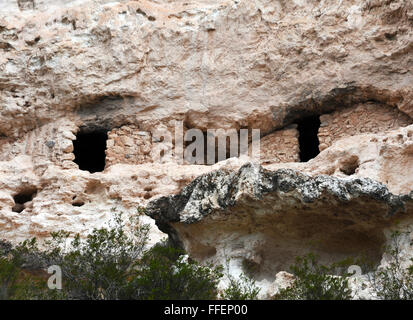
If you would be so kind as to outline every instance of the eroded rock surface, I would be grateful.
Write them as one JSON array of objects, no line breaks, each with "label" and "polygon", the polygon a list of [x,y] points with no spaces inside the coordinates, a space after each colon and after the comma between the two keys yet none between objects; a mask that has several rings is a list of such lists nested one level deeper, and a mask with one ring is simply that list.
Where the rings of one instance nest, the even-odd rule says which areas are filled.
[{"label": "eroded rock surface", "polygon": [[225,265],[227,258],[248,274],[253,269],[253,275],[257,280],[273,282],[277,273],[288,269],[294,262],[295,257],[311,252],[318,254],[322,263],[330,263],[349,258],[366,258],[379,264],[383,247],[386,241],[384,230],[393,224],[411,218],[413,214],[413,192],[406,195],[394,195],[382,184],[366,178],[350,178],[344,179],[321,175],[312,177],[287,169],[268,171],[256,164],[248,163],[237,172],[214,171],[197,178],[187,186],[177,195],[162,197],[149,203],[147,210],[148,215],[155,219],[159,228],[170,235],[171,239],[201,261],[210,261]]},{"label": "eroded rock surface", "polygon": [[[359,252],[361,246],[368,250],[378,250],[380,246],[380,239],[383,227],[390,224],[394,217],[400,219],[412,213],[412,195],[392,195],[384,185],[365,178],[356,178],[342,179],[323,175],[312,177],[287,169],[281,169],[274,172],[266,170],[259,166],[250,163],[245,165],[237,172],[215,171],[197,178],[182,190],[180,194],[154,200],[148,206],[148,214],[157,221],[158,226],[165,231],[174,230],[174,239],[183,243],[185,247],[191,248],[200,242],[200,247],[210,248],[215,253],[217,249],[213,242],[220,243],[219,230],[227,231],[226,236],[232,236],[238,231],[246,234],[267,233],[291,242],[307,243],[338,254],[342,251]],[[277,251],[277,242],[273,238],[267,245]],[[204,259],[209,255],[201,251],[196,254]],[[269,259],[271,267],[277,268],[273,260]],[[279,256],[280,264],[289,263]],[[202,237],[208,234],[210,243]],[[269,250],[262,250],[264,255]],[[226,241],[222,241],[221,245],[225,245]],[[205,234],[199,232],[203,229]]]},{"label": "eroded rock surface", "polygon": [[[58,229],[85,233],[107,221],[115,210],[134,216],[139,206],[146,206],[148,202],[160,228],[201,260],[222,258],[225,244],[234,260],[233,272],[240,271],[239,261],[260,265],[259,276],[270,281],[298,254],[312,247],[321,253],[326,261],[348,254],[366,253],[378,262],[387,230],[400,218],[409,227],[413,181],[413,4],[410,0],[294,1],[201,0],[179,1],[159,0],[123,1],[95,0],[0,0],[0,238],[17,241],[33,236],[44,238]],[[261,129],[260,164],[243,166],[251,160],[247,157],[233,158],[210,165],[192,165],[177,160],[176,122],[182,123],[182,136],[191,129],[200,129],[205,136],[208,129],[229,129],[240,135],[240,129]],[[163,164],[158,146],[163,142],[154,131],[170,131],[174,137],[170,142],[172,156]],[[142,216],[153,228],[153,243],[165,236],[148,216]],[[165,214],[161,204],[170,201],[172,213]]]}]

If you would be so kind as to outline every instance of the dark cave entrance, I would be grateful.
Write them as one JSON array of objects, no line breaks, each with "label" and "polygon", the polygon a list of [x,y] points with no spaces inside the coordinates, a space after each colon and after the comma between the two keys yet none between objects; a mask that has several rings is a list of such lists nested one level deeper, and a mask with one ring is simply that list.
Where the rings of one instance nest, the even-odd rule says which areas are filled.
[{"label": "dark cave entrance", "polygon": [[306,162],[316,157],[319,153],[319,146],[318,131],[320,127],[320,121],[319,116],[309,116],[297,122],[298,126],[299,136],[300,158],[300,162]]},{"label": "dark cave entrance", "polygon": [[108,138],[107,131],[102,129],[103,130],[87,131],[81,131],[77,134],[76,138],[73,142],[75,159],[74,162],[78,165],[80,170],[88,171],[91,173],[97,172],[101,172],[105,169],[106,152],[105,154],[106,146],[106,142]]},{"label": "dark cave entrance", "polygon": [[24,190],[23,190],[17,194],[13,196],[13,197],[15,204],[12,209],[13,212],[21,213],[26,207],[27,203],[33,200],[37,193],[37,189],[33,188],[28,188]]}]

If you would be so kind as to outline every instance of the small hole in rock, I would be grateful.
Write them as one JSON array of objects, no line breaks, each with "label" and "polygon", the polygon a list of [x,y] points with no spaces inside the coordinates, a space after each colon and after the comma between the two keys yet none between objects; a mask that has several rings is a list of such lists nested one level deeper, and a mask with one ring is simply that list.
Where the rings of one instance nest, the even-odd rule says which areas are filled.
[{"label": "small hole in rock", "polygon": [[80,207],[84,205],[85,203],[83,201],[77,200],[78,201],[74,201],[72,204],[72,206]]},{"label": "small hole in rock", "polygon": [[137,13],[142,15],[145,16],[146,16],[146,13],[139,8],[136,10]]},{"label": "small hole in rock", "polygon": [[12,209],[13,212],[21,213],[26,207],[25,204],[28,202],[32,201],[35,196],[37,192],[37,190],[32,188],[30,188],[20,192],[13,197],[14,199],[15,204]]},{"label": "small hole in rock", "polygon": [[357,169],[359,166],[359,161],[358,157],[354,156],[355,157],[351,157],[342,163],[340,167],[340,171],[349,176],[355,174]]},{"label": "small hole in rock", "polygon": [[397,34],[386,33],[384,34],[386,39],[389,40],[396,40],[397,38]]}]

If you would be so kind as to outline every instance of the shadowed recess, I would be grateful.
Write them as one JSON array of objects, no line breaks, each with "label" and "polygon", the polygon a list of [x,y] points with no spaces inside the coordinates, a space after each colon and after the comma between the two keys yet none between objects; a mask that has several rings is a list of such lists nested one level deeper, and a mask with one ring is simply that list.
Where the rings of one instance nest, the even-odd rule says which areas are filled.
[{"label": "shadowed recess", "polygon": [[27,203],[33,200],[37,193],[37,190],[34,188],[28,188],[21,191],[17,194],[13,196],[13,201],[14,199],[15,204],[12,209],[13,212],[21,213],[26,207]]},{"label": "shadowed recess", "polygon": [[108,138],[106,130],[97,130],[95,131],[81,131],[77,134],[75,142],[73,141],[75,159],[74,162],[78,165],[80,170],[88,171],[91,173],[98,172],[102,172],[105,167],[105,160],[106,156],[105,152],[106,148],[106,142]]},{"label": "shadowed recess", "polygon": [[319,146],[318,131],[320,127],[320,121],[319,116],[310,116],[303,119],[297,122],[298,126],[299,135],[300,157],[300,162],[306,162],[316,157],[319,153]]}]

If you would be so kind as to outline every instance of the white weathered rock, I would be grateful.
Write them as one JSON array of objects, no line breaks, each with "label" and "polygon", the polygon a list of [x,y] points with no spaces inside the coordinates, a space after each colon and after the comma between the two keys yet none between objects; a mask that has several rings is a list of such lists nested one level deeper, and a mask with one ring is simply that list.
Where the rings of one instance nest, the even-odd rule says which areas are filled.
[{"label": "white weathered rock", "polygon": [[[155,219],[160,230],[169,234],[171,240],[186,250],[190,255],[203,262],[212,261],[217,264],[224,264],[228,259],[233,261],[234,265],[243,266],[244,272],[248,273],[248,265],[252,265],[257,277],[271,283],[278,272],[288,269],[294,262],[296,257],[312,252],[320,256],[320,263],[328,264],[348,258],[366,258],[376,263],[380,262],[383,248],[387,241],[386,231],[398,224],[403,223],[409,225],[413,216],[413,193],[401,195],[391,194],[385,185],[366,178],[349,177],[339,178],[324,175],[310,176],[288,169],[268,171],[256,164],[247,163],[236,172],[214,171],[196,178],[178,194],[154,200],[147,205],[147,214]],[[409,245],[406,249],[406,261],[409,261],[407,252],[413,251]]]},{"label": "white weathered rock", "polygon": [[[265,278],[261,286],[267,288],[294,257],[310,246],[303,239],[325,242],[318,247],[326,262],[343,256],[346,245],[355,254],[366,250],[377,260],[381,259],[378,246],[386,241],[385,230],[393,227],[392,212],[408,226],[413,186],[413,66],[411,57],[413,49],[413,4],[410,0],[340,1],[198,0],[180,1],[158,0],[124,1],[100,0],[0,0],[0,237],[15,241],[34,236],[44,238],[59,228],[86,234],[91,228],[102,226],[111,216],[112,208],[128,215],[137,215],[137,207],[163,196],[189,197],[182,207],[171,199],[172,221],[152,212],[161,228],[202,261],[211,257],[220,262],[228,252],[233,259],[233,272],[237,273],[244,259],[261,267]],[[189,129],[260,129],[262,137],[262,164],[269,173],[256,164],[241,168],[249,159],[230,159],[211,166],[178,164],[175,158],[164,164],[153,161],[161,140],[153,134],[154,130],[174,128],[175,121],[183,121],[183,134]],[[93,174],[82,170],[74,162],[73,143],[79,130],[108,130],[105,171]],[[309,115],[320,115],[321,127],[318,132],[321,154],[306,163],[300,163],[299,129],[294,125]],[[283,183],[290,191],[264,191],[276,185],[262,177],[281,175]],[[152,224],[152,243],[165,236],[148,216],[141,219]],[[20,193],[32,199],[19,204],[12,198]],[[194,194],[183,187],[202,174],[191,186],[198,185]],[[238,176],[236,193],[229,181]],[[267,249],[272,238],[279,247]],[[405,256],[413,252],[406,245]],[[401,213],[402,202],[407,212]],[[229,207],[236,206],[236,215]]]}]

